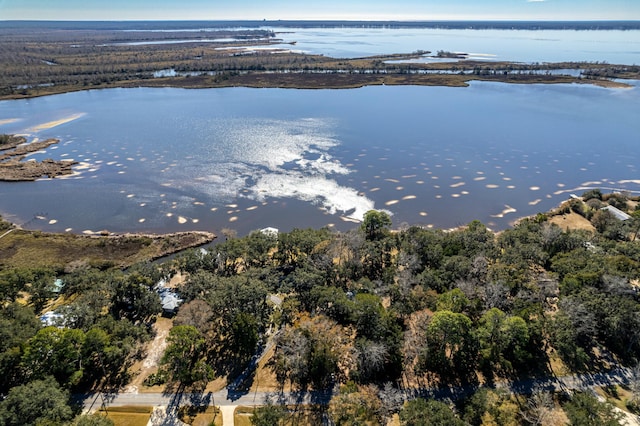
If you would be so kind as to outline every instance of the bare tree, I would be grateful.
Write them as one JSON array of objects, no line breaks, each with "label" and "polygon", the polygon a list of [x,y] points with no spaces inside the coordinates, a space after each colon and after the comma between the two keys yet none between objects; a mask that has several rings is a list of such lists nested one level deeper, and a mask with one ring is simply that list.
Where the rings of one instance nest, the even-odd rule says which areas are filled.
[{"label": "bare tree", "polygon": [[399,412],[402,407],[404,403],[405,399],[403,392],[399,389],[393,386],[392,382],[388,382],[384,384],[383,388],[379,390],[378,395],[382,403],[382,408],[383,408],[385,417],[389,417],[395,413]]},{"label": "bare tree", "polygon": [[640,361],[636,366],[632,368],[631,372],[631,376],[629,382],[629,386],[632,393],[632,398],[633,402],[637,404],[640,403]]},{"label": "bare tree", "polygon": [[509,296],[509,290],[507,286],[500,282],[490,282],[485,288],[485,304],[487,309],[496,308],[505,311],[509,304],[508,294]]},{"label": "bare tree", "polygon": [[361,339],[356,346],[356,356],[359,372],[365,377],[373,377],[379,372],[383,370],[385,363],[388,358],[388,350],[385,344],[379,342],[375,342],[367,339]]},{"label": "bare tree", "polygon": [[555,406],[551,392],[545,391],[539,389],[534,391],[532,395],[527,400],[521,411],[522,418],[528,423],[535,426],[546,426],[559,424],[554,420],[556,416],[554,412],[554,408]]}]

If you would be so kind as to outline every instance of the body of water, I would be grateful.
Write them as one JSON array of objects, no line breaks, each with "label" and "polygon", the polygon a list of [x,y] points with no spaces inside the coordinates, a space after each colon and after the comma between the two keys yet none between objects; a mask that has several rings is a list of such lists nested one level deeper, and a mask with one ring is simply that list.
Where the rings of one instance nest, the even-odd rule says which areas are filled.
[{"label": "body of water", "polygon": [[38,138],[58,137],[62,142],[31,158],[73,159],[80,162],[75,177],[19,183],[0,182],[0,212],[19,224],[29,221],[28,227],[54,231],[165,231],[232,228],[241,234],[268,226],[282,229],[329,226],[347,230],[370,208],[389,210],[396,226],[402,222],[448,228],[478,219],[495,229],[505,228],[518,217],[545,211],[585,188],[640,190],[638,138],[640,131],[640,89],[607,89],[585,85],[515,85],[475,82],[468,88],[385,86],[346,90],[228,89],[123,89],[93,90],[33,99],[0,102],[0,133],[25,133]]},{"label": "body of water", "polygon": [[[277,33],[276,37],[281,38],[286,42],[296,42],[296,48],[308,53],[319,54],[340,58],[349,58],[398,53],[408,53],[420,50],[429,51],[435,54],[438,50],[468,53],[472,59],[533,63],[538,62],[560,62],[569,61],[604,62],[629,65],[640,64],[640,30],[608,30],[604,31],[592,30],[514,30],[492,29],[483,30],[420,28],[291,28],[264,27]],[[283,49],[291,46],[282,44]]]}]

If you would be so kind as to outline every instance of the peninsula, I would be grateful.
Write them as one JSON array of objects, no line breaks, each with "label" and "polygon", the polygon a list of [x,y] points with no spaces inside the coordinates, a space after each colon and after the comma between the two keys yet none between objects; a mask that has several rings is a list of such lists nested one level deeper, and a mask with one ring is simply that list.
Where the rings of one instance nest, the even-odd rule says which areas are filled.
[{"label": "peninsula", "polygon": [[[195,31],[186,23],[172,31],[159,31],[149,24],[142,25],[141,29],[131,30],[98,23],[5,23],[0,26],[0,42],[4,48],[0,52],[0,99],[19,99],[88,89],[122,87],[172,87],[195,88],[234,87],[330,89],[361,87],[371,85],[405,85],[464,86],[473,80],[495,81],[509,83],[585,83],[606,86],[625,86],[618,79],[640,79],[640,66],[585,62],[553,63],[528,63],[476,60],[461,52],[418,50],[410,53],[354,58],[335,58],[294,50],[295,42],[284,42],[280,33],[258,27],[241,29],[215,28],[205,31]],[[568,74],[557,70],[572,70]]]}]

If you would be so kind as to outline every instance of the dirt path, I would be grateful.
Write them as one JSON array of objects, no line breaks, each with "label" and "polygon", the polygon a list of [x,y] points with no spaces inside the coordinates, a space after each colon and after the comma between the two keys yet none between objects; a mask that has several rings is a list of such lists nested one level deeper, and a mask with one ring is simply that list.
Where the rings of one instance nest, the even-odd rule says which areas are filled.
[{"label": "dirt path", "polygon": [[223,426],[234,426],[234,413],[237,406],[233,405],[224,405],[219,407],[222,414],[223,424]]},{"label": "dirt path", "polygon": [[153,327],[156,333],[154,340],[149,343],[146,350],[147,354],[146,358],[135,367],[139,368],[134,379],[125,389],[125,393],[137,393],[143,382],[149,375],[157,370],[161,358],[166,348],[167,344],[166,340],[173,323],[171,319],[159,317]]}]

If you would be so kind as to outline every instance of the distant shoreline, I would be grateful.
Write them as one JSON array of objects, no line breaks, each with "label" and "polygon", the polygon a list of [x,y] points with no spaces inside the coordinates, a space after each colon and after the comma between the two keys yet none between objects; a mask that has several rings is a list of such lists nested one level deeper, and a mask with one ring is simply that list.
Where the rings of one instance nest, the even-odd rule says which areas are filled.
[{"label": "distant shoreline", "polygon": [[108,30],[139,28],[145,30],[162,29],[166,30],[179,29],[223,28],[236,27],[254,28],[263,27],[306,28],[350,27],[389,28],[419,28],[495,30],[593,30],[597,31],[608,30],[640,30],[640,21],[634,20],[590,20],[570,21],[476,20],[433,20],[425,21],[377,20],[230,20],[140,21],[68,21],[0,20],[0,29],[11,28],[87,29]]},{"label": "distant shoreline", "polygon": [[[467,30],[499,29],[506,30],[640,30],[640,21],[577,21],[573,22],[505,21],[146,21],[103,22],[61,21],[0,21],[0,42],[4,48],[0,54],[0,74],[4,76],[0,88],[0,100],[23,99],[90,89],[122,87],[157,87],[202,88],[235,87],[320,89],[343,89],[377,85],[418,85],[464,87],[472,80],[527,84],[586,83],[609,87],[626,87],[615,80],[624,79],[640,80],[640,66],[635,64],[616,64],[603,61],[520,62],[514,61],[494,61],[457,51],[416,49],[405,53],[385,53],[344,58],[297,50],[296,41],[280,39],[274,29],[301,28],[427,28]],[[578,70],[568,75],[557,71]]]}]

